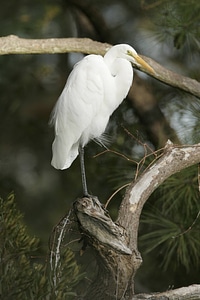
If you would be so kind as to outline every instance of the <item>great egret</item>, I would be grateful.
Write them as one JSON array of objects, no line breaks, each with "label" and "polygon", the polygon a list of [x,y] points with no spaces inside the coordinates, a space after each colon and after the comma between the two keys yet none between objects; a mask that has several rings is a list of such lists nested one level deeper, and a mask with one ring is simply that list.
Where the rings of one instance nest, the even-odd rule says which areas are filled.
[{"label": "great egret", "polygon": [[53,156],[51,164],[56,169],[68,169],[79,154],[80,154],[82,180],[83,186],[83,191],[84,195],[88,195],[85,172],[84,161],[84,147],[91,139],[101,141],[101,137],[105,130],[111,115],[127,95],[132,83],[133,77],[133,71],[131,63],[142,67],[150,73],[154,75],[154,70],[142,59],[132,47],[126,44],[121,44],[111,47],[104,56],[90,54],[77,63],[69,76],[65,86],[56,104],[52,114],[51,121],[55,128],[55,139],[52,146]]}]

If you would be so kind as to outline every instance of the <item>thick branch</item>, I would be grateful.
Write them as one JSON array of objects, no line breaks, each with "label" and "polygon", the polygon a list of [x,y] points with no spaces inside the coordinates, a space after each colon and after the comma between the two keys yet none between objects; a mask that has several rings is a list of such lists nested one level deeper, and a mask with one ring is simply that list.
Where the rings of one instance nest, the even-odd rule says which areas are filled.
[{"label": "thick branch", "polygon": [[162,82],[167,84],[168,85],[178,88],[187,92],[199,98],[200,98],[200,83],[196,80],[192,79],[188,77],[182,76],[168,69],[167,69],[150,58],[144,57],[145,61],[147,61],[154,69],[156,73],[155,78]]},{"label": "thick branch", "polygon": [[[77,38],[63,38],[59,39],[55,38],[47,39],[25,39],[12,35],[0,38],[0,55],[11,54],[41,54],[47,53],[51,54],[58,53],[81,52],[87,54],[91,54],[91,53],[103,55],[106,51],[111,45],[90,40],[86,38],[81,39]],[[148,62],[152,66],[155,71],[154,77],[160,81],[172,86],[176,87],[193,95],[200,98],[200,83],[196,80],[185,77],[168,70],[160,65],[156,62],[149,58],[143,56],[144,60]]]},{"label": "thick branch", "polygon": [[128,239],[125,230],[117,224],[113,222],[107,212],[99,201],[96,196],[90,196],[77,199],[74,203],[74,211],[76,216],[83,236],[86,243],[87,243],[92,247],[95,252],[98,264],[98,272],[97,276],[90,286],[86,291],[86,293],[83,299],[85,300],[96,299],[109,300],[124,299],[124,296],[132,296],[134,292],[133,289],[133,278],[137,270],[141,263],[141,258],[139,254],[136,250],[132,251],[127,247]]},{"label": "thick branch", "polygon": [[195,300],[200,299],[200,285],[195,284],[197,285],[193,285],[186,287],[184,287],[173,290],[165,291],[167,292],[148,294],[143,294],[133,295],[135,296],[131,299],[134,300],[142,300],[146,299],[151,300],[161,300],[159,299],[166,300]]},{"label": "thick branch", "polygon": [[131,185],[127,191],[121,205],[117,224],[113,222],[107,212],[95,196],[79,198],[74,204],[75,213],[82,232],[87,242],[95,251],[98,263],[99,269],[98,275],[88,290],[84,299],[103,299],[107,300],[116,299],[175,299],[200,299],[187,296],[192,293],[197,296],[199,292],[199,286],[195,290],[191,287],[176,290],[158,294],[147,294],[134,295],[134,278],[137,270],[141,263],[141,258],[137,248],[137,239],[139,220],[143,205],[156,188],[170,176],[190,166],[200,162],[200,144],[189,146],[177,146],[168,141],[161,157],[156,161],[134,182]]},{"label": "thick branch", "polygon": [[128,234],[130,238],[130,243],[129,248],[133,249],[137,247],[137,239],[139,220],[140,216],[143,206],[150,196],[158,186],[162,184],[167,178],[176,173],[188,167],[200,162],[200,144],[189,146],[177,146],[173,145],[169,140],[165,147],[162,157],[149,168],[134,182],[130,186],[127,191],[120,207],[118,219],[118,223],[126,229]]},{"label": "thick branch", "polygon": [[20,38],[14,35],[3,37],[0,38],[0,55],[13,54],[49,54],[62,53],[79,52],[87,54],[99,54],[103,55],[110,46],[109,44],[97,42],[87,38],[61,38],[39,39],[28,39]]}]

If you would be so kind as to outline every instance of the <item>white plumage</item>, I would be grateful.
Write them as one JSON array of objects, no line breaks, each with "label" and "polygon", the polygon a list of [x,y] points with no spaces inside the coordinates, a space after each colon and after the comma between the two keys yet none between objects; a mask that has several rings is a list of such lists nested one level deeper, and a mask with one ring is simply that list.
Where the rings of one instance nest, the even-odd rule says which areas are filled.
[{"label": "white plumage", "polygon": [[51,121],[55,127],[55,139],[52,146],[53,156],[51,164],[57,169],[64,169],[69,168],[78,155],[79,151],[79,147],[83,147],[92,139],[96,139],[100,138],[106,128],[110,117],[113,112],[120,104],[127,95],[132,83],[133,77],[133,71],[131,62],[137,65],[141,65],[151,73],[153,73],[152,68],[146,63],[141,58],[131,46],[125,44],[121,44],[111,47],[104,57],[97,55],[88,55],[75,65],[57,102],[53,111]]}]

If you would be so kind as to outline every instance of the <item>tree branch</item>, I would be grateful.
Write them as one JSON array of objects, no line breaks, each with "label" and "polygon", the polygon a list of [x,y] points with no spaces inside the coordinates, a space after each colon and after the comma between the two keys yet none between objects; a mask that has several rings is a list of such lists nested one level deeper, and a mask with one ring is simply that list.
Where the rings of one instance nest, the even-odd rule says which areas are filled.
[{"label": "tree branch", "polygon": [[[81,52],[87,54],[99,54],[104,55],[107,50],[111,45],[104,43],[97,42],[86,38],[62,38],[40,39],[28,39],[20,38],[11,34],[10,36],[2,37],[0,39],[0,55],[13,54],[42,54],[46,53],[53,54],[58,53]],[[200,98],[200,83],[196,80],[185,77],[175,73],[163,67],[152,59],[142,56],[144,60],[148,62],[150,66],[152,66],[155,71],[154,77],[160,81],[189,93],[199,98]]]},{"label": "tree branch", "polygon": [[87,54],[99,54],[104,55],[107,49],[111,47],[111,45],[104,43],[97,42],[87,38],[61,38],[39,39],[28,39],[20,38],[14,35],[3,37],[0,38],[0,55],[13,54],[49,54],[62,53],[79,52]]},{"label": "tree branch", "polygon": [[151,166],[135,181],[131,184],[127,190],[121,205],[117,222],[126,229],[127,233],[130,238],[130,244],[128,245],[130,249],[137,249],[137,239],[139,220],[140,216],[143,206],[150,196],[158,186],[162,184],[167,178],[176,173],[188,167],[200,162],[200,143],[195,145],[187,146],[180,146],[174,145],[169,140],[166,144],[163,154],[160,159]]},{"label": "tree branch", "polygon": [[144,294],[142,294],[134,295],[135,296],[131,299],[134,300],[142,300],[146,299],[151,300],[194,300],[200,299],[200,285],[194,284],[196,285],[191,285],[187,287],[184,287],[160,293]]},{"label": "tree branch", "polygon": [[[137,239],[139,222],[140,216],[143,206],[155,189],[170,176],[192,165],[197,164],[200,160],[200,143],[192,146],[177,146],[168,141],[160,157],[135,181],[130,186],[127,191],[120,207],[118,220],[115,224],[111,219],[108,213],[95,196],[84,197],[76,200],[74,204],[74,210],[83,236],[86,242],[94,249],[97,259],[99,270],[97,276],[92,284],[88,289],[84,299],[103,299],[107,300],[116,299],[155,299],[200,299],[199,294],[200,286],[193,286],[165,292],[166,293],[144,294],[134,295],[134,278],[137,270],[141,263],[141,256],[137,249]],[[191,294],[196,297],[190,297]]]},{"label": "tree branch", "polygon": [[155,78],[164,83],[171,86],[178,88],[191,94],[199,98],[200,98],[200,82],[194,79],[180,75],[172,71],[167,69],[150,58],[140,56],[143,57],[148,64],[152,66],[156,73]]},{"label": "tree branch", "polygon": [[78,198],[74,203],[74,210],[79,226],[81,232],[84,239],[84,245],[88,244],[93,248],[98,264],[98,272],[96,277],[90,286],[86,290],[83,300],[100,299],[108,300],[125,299],[124,296],[132,296],[134,292],[133,289],[132,279],[141,263],[141,255],[136,251],[132,251],[127,247],[128,239],[125,230],[117,224],[113,222],[108,213],[96,197],[92,195],[88,197]]}]

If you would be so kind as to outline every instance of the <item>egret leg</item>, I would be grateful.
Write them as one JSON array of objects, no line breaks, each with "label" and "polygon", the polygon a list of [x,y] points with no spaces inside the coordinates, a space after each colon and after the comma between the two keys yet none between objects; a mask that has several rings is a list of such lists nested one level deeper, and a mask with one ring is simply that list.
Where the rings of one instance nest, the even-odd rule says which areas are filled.
[{"label": "egret leg", "polygon": [[82,183],[83,191],[84,196],[88,196],[89,195],[88,192],[87,186],[86,175],[85,170],[84,155],[84,147],[80,146],[79,151],[80,160],[81,172]]}]

